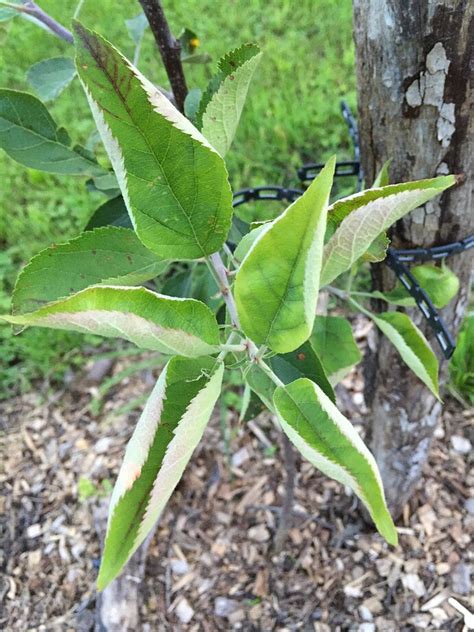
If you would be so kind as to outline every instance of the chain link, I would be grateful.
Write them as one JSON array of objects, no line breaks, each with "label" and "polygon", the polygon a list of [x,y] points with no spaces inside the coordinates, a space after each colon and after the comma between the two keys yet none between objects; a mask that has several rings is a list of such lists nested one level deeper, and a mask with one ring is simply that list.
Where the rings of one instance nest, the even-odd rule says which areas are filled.
[{"label": "chain link", "polygon": [[431,328],[446,359],[450,358],[454,352],[455,348],[455,342],[446,325],[427,294],[419,285],[417,281],[408,268],[399,258],[399,252],[389,247],[387,253],[386,264],[391,268],[401,283],[413,298],[422,314]]}]

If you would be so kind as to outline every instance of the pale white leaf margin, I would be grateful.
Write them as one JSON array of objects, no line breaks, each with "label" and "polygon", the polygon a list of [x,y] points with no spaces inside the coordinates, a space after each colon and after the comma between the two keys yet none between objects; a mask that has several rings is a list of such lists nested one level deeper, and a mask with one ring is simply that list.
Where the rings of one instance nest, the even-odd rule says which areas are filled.
[{"label": "pale white leaf margin", "polygon": [[[304,279],[304,303],[305,321],[311,328],[316,312],[320,277],[319,273],[322,263],[324,236],[330,192],[329,186],[327,197],[321,206],[316,225],[313,230],[313,239],[306,255]],[[326,165],[304,194],[287,207],[277,218],[255,229],[259,233],[249,248],[241,264],[241,268],[259,243],[264,239],[265,235],[281,222],[291,224],[295,216],[296,220],[300,219],[299,215],[308,208],[308,195],[317,191],[317,187],[322,185],[323,179],[329,171],[333,172],[335,167],[335,156],[327,161]]]},{"label": "pale white leaf margin", "polygon": [[[129,287],[109,285],[92,285],[67,298],[61,299],[41,308],[35,312],[1,317],[6,321],[20,325],[46,327],[75,331],[108,337],[119,337],[129,341],[141,348],[168,354],[175,354],[191,357],[211,354],[217,352],[217,347],[206,342],[197,336],[185,331],[161,326],[135,313],[102,309],[98,310],[90,309],[73,312],[65,310],[54,313],[47,313],[53,309],[60,310],[61,306],[73,301],[82,294],[86,294],[95,289],[105,290],[115,289],[123,293],[133,294],[138,292],[150,294],[152,297],[169,301],[191,301],[201,305],[199,301],[193,299],[169,296],[160,294],[143,287]],[[192,347],[194,353],[189,353]]]},{"label": "pale white leaf margin", "polygon": [[245,102],[252,77],[262,57],[262,53],[257,53],[236,69],[231,75],[226,77],[212,97],[205,110],[202,117],[202,131],[204,135],[211,143],[222,157],[226,154],[231,145],[236,132]]},{"label": "pale white leaf margin", "polygon": [[409,212],[426,202],[442,191],[442,189],[434,187],[425,189],[416,189],[399,192],[385,197],[381,197],[369,202],[346,216],[324,248],[321,276],[321,286],[329,284],[363,255],[376,237]]},{"label": "pale white leaf margin", "polygon": [[[174,431],[174,436],[168,446],[150,495],[147,507],[129,558],[146,537],[161,513],[180,479],[191,456],[201,439],[220,392],[224,369],[222,362],[216,369],[208,382],[191,401]],[[167,366],[161,374],[138,422],[132,437],[127,447],[124,459],[112,496],[109,512],[109,526],[112,520],[114,509],[121,498],[139,476],[158,428],[163,407],[163,402],[166,397],[166,380]]]},{"label": "pale white leaf margin", "polygon": [[[214,153],[219,153],[189,120],[177,110],[169,100],[127,59],[117,51],[129,69],[139,81],[143,88],[154,111],[162,116],[176,128],[206,147]],[[95,122],[103,143],[113,167],[121,192],[133,226],[136,231],[136,224],[130,201],[127,184],[127,175],[125,167],[123,154],[119,143],[112,133],[106,122],[100,106],[93,97],[86,83],[80,77]],[[137,132],[141,131],[137,125]]]},{"label": "pale white leaf margin", "polygon": [[276,401],[275,406],[278,418],[283,430],[290,440],[306,459],[328,476],[351,488],[358,497],[363,501],[372,517],[380,533],[389,541],[396,545],[397,534],[387,509],[382,480],[375,459],[366,446],[353,426],[321,389],[318,385],[309,380],[303,378],[314,390],[318,403],[334,423],[343,436],[350,442],[352,446],[368,464],[378,486],[383,505],[377,509],[358,482],[347,469],[324,456],[305,441],[302,437],[284,418],[280,412]]},{"label": "pale white leaf margin", "polygon": [[[277,405],[275,405],[278,419],[285,433],[291,441],[308,461],[328,476],[353,489],[358,496],[370,507],[370,503],[356,479],[343,467],[327,458],[308,444],[301,436],[280,414]],[[356,430],[326,395],[319,386],[311,382],[319,404],[332,420],[342,434],[350,441],[353,446],[369,464],[378,483],[383,491],[383,485],[377,465],[373,456],[367,448]]]}]

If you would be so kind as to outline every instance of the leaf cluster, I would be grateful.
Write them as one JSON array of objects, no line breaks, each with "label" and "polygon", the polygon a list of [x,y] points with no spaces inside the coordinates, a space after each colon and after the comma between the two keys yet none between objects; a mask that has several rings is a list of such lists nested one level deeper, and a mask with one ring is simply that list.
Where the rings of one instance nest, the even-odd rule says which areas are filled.
[{"label": "leaf cluster", "polygon": [[[153,83],[104,38],[75,22],[76,69],[113,171],[101,165],[89,150],[73,145],[39,100],[27,93],[0,90],[0,145],[15,160],[38,169],[63,174],[88,174],[93,188],[106,192],[112,198],[98,209],[79,238],[43,250],[21,271],[12,297],[12,312],[2,318],[18,327],[36,326],[120,338],[168,357],[129,442],[112,496],[105,548],[97,585],[102,588],[115,578],[156,522],[200,439],[220,393],[225,371],[240,370],[247,387],[242,419],[259,401],[276,416],[283,432],[312,464],[353,490],[367,508],[379,532],[391,544],[397,543],[397,533],[385,502],[382,482],[374,459],[348,419],[338,410],[333,388],[361,358],[348,321],[340,317],[316,315],[319,294],[322,287],[368,316],[398,349],[403,360],[438,398],[437,360],[426,339],[405,313],[394,310],[375,315],[357,302],[355,293],[336,285],[349,270],[353,275],[364,262],[383,259],[387,245],[386,231],[395,221],[456,183],[453,175],[391,186],[383,172],[377,187],[330,204],[335,164],[334,156],[300,197],[275,218],[244,233],[234,254],[226,241],[233,225],[232,191],[224,158],[233,141],[251,81],[262,56],[256,45],[245,45],[223,57],[207,89],[186,107],[189,118],[182,115]],[[132,35],[139,43],[144,27],[138,22],[130,25]],[[456,282],[448,275],[449,295]],[[424,272],[427,282],[438,273]]]}]

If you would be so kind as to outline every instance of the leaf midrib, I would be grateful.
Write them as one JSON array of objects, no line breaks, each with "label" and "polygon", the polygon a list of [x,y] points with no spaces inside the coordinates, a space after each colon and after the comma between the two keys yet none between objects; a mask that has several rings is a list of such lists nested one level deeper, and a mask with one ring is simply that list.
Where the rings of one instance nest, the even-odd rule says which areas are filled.
[{"label": "leaf midrib", "polygon": [[[165,178],[168,188],[179,206],[191,229],[194,238],[203,256],[206,256],[206,252],[197,236],[189,215],[186,212],[183,206],[176,196],[172,187],[170,186],[168,177],[147,137],[140,126],[136,122],[128,105],[125,98],[117,85],[115,80],[111,75],[101,56],[94,49],[87,38],[83,38],[82,40],[99,67],[107,77],[115,92],[119,97],[128,115],[134,126],[140,133],[149,149]],[[132,74],[132,78],[139,80],[131,68],[127,69]],[[145,90],[144,91],[148,102],[152,111],[154,111],[151,103]],[[195,148],[193,143],[190,143],[194,153]],[[173,123],[169,121],[173,129],[174,127]],[[116,64],[115,59],[112,63]]]}]

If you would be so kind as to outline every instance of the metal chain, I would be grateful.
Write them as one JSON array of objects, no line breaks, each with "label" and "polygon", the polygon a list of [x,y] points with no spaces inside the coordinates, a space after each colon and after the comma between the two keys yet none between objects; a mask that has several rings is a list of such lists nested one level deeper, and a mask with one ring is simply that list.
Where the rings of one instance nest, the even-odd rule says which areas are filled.
[{"label": "metal chain", "polygon": [[239,190],[233,196],[233,207],[235,208],[245,203],[252,201],[267,201],[272,200],[293,202],[300,196],[302,195],[304,191],[300,189],[286,188],[276,185],[272,186],[262,186]]},{"label": "metal chain", "polygon": [[[344,177],[357,176],[357,183],[356,192],[362,191],[363,181],[363,173],[360,161],[360,150],[358,128],[356,121],[347,102],[343,100],[341,102],[341,109],[342,115],[347,125],[353,148],[353,161],[341,161],[336,164],[335,177]],[[325,163],[307,163],[300,168],[297,173],[299,178],[302,182],[313,180],[322,169]]]},{"label": "metal chain", "polygon": [[421,262],[433,260],[439,260],[468,250],[474,247],[474,234],[462,240],[430,248],[402,249],[398,249],[395,251],[398,259],[402,262],[406,263]]},{"label": "metal chain", "polygon": [[[430,248],[400,249],[388,248],[387,255],[385,262],[394,272],[398,279],[414,299],[419,309],[433,331],[443,353],[448,360],[455,350],[455,342],[438,312],[427,294],[420,286],[406,264],[418,262],[435,261],[464,252],[474,247],[474,234],[462,240]],[[362,191],[363,181],[363,174],[360,162],[360,149],[357,123],[346,101],[341,101],[341,110],[348,127],[349,134],[353,145],[354,157],[353,161],[344,161],[336,163],[335,177],[357,176],[357,192]],[[251,201],[262,201],[275,200],[293,202],[304,192],[304,190],[273,185],[242,189],[234,194],[233,203],[234,208]],[[299,179],[303,183],[313,180],[324,167],[324,163],[307,163],[297,170]]]},{"label": "metal chain", "polygon": [[450,358],[454,352],[455,348],[455,342],[446,325],[424,289],[420,287],[417,281],[408,268],[400,259],[396,250],[389,248],[387,252],[386,264],[391,268],[401,283],[414,299],[419,309],[434,333],[442,352],[446,359]]}]

